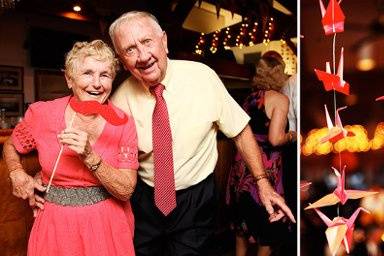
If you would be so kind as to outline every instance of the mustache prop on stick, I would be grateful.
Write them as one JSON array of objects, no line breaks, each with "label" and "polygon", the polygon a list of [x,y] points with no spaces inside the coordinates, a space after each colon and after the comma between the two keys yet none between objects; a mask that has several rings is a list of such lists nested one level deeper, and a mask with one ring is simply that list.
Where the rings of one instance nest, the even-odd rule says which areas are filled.
[{"label": "mustache prop on stick", "polygon": [[[74,119],[77,112],[84,115],[99,114],[109,123],[115,126],[124,125],[128,120],[128,116],[124,113],[122,117],[119,116],[113,108],[110,102],[107,104],[102,104],[96,101],[78,101],[75,97],[71,97],[69,104],[75,112],[73,115],[69,124],[69,127],[72,127]],[[60,159],[63,152],[63,146],[62,144],[54,166],[49,182],[47,186],[46,193],[48,193],[52,183],[53,178],[55,173]]]}]

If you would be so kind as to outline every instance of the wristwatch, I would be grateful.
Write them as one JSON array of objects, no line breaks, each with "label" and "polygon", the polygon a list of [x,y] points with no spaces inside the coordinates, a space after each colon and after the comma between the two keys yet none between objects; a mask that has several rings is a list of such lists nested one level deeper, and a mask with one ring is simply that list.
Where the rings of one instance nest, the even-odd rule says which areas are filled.
[{"label": "wristwatch", "polygon": [[99,168],[102,163],[102,158],[100,158],[98,162],[94,164],[92,164],[88,166],[91,171],[94,172]]}]

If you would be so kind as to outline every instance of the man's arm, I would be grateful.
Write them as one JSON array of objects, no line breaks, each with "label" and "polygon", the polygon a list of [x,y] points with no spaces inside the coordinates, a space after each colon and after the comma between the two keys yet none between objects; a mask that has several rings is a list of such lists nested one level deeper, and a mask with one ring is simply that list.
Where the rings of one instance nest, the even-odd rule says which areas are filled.
[{"label": "man's arm", "polygon": [[[259,191],[260,198],[270,216],[270,222],[276,221],[280,219],[286,215],[290,218],[292,222],[295,222],[295,219],[290,209],[285,203],[284,199],[275,191],[269,182],[265,173],[264,168],[262,162],[261,152],[259,147],[255,139],[251,129],[248,124],[237,136],[233,138],[234,141],[238,150],[250,171],[255,178]],[[275,212],[274,206],[277,206],[279,209]]]}]

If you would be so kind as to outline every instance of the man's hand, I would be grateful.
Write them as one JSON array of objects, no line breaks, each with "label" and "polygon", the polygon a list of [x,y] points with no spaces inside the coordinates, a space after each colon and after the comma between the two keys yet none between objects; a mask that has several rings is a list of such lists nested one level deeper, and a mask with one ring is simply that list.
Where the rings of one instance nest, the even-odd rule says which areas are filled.
[{"label": "man's hand", "polygon": [[[44,193],[46,188],[44,186],[44,191],[39,190],[37,189],[38,191],[35,190],[35,204],[33,205],[31,205],[31,201],[30,200],[30,204],[33,209],[33,213],[34,217],[36,217],[39,210],[39,209],[42,210],[44,209],[44,204],[45,200],[43,197],[43,193]],[[43,187],[41,176],[41,172],[38,172],[34,177],[34,182]]]},{"label": "man's hand", "polygon": [[25,172],[24,170],[19,169],[11,172],[9,175],[12,185],[12,194],[17,197],[24,199],[28,199],[29,205],[33,208],[34,212],[34,217],[37,212],[34,210],[37,208],[43,209],[44,199],[41,197],[35,194],[35,189],[39,191],[44,192],[46,187],[42,186],[40,177],[36,180]]},{"label": "man's hand", "polygon": [[262,179],[256,182],[259,189],[259,193],[260,199],[264,206],[265,206],[266,210],[270,216],[269,219],[270,222],[274,222],[279,220],[286,216],[294,223],[296,223],[294,216],[289,208],[286,204],[284,199],[274,190],[267,179]]}]

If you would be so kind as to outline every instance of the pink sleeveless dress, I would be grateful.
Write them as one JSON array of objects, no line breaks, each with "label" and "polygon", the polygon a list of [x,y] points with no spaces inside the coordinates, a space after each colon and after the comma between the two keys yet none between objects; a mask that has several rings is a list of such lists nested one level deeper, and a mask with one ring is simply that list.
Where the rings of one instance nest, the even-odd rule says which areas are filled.
[{"label": "pink sleeveless dress", "polygon": [[[134,224],[134,218],[129,201],[125,202],[111,197],[103,201],[88,206],[62,206],[47,201],[44,205],[45,209],[39,212],[34,222],[29,239],[28,250],[28,256],[63,255],[79,256],[86,255],[99,256],[112,255],[135,255],[133,244]],[[42,183],[47,184],[60,149],[60,145],[56,135],[65,128],[64,113],[70,97],[65,97],[51,101],[34,103],[28,109],[22,122],[17,125],[12,134],[13,143],[19,153],[26,153],[32,150],[37,149],[40,164],[42,168]],[[137,136],[133,119],[129,118],[127,124],[116,126],[106,123],[100,136],[93,146],[94,150],[100,155],[104,162],[118,169],[138,169],[137,150]],[[57,168],[53,181],[53,185],[59,187],[78,187],[101,186],[100,182],[94,177],[89,169],[84,165],[75,152],[65,146],[63,154]],[[123,146],[129,153],[122,156],[119,149]],[[122,111],[114,107],[118,114],[123,115]]]}]

